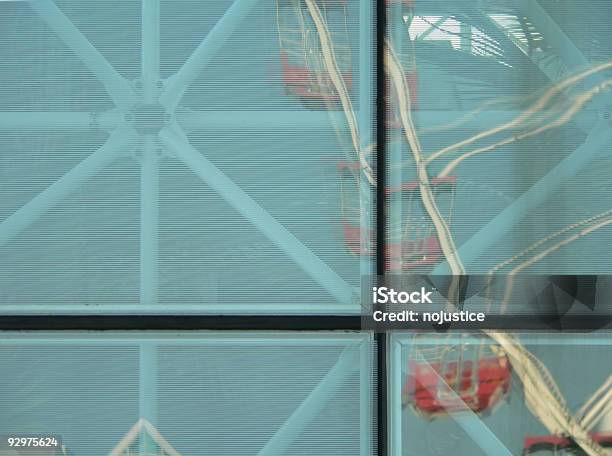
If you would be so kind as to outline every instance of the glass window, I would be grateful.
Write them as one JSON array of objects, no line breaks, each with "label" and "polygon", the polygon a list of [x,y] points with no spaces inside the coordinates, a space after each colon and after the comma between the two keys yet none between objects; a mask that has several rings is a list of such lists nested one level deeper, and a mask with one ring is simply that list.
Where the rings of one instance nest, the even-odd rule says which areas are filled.
[{"label": "glass window", "polygon": [[[517,269],[527,274],[606,274],[609,270],[608,256],[598,247],[609,234],[608,205],[610,186],[602,174],[611,164],[604,147],[609,143],[610,124],[604,121],[608,94],[602,92],[609,83],[610,68],[608,46],[588,32],[606,25],[609,9],[598,2],[507,2],[387,1],[387,48],[390,52],[386,67],[390,90],[387,120],[389,185],[393,190],[417,185],[417,208],[425,213],[424,219],[414,217],[415,209],[402,204],[399,198],[389,198],[388,239],[394,260],[389,264],[392,271],[483,274],[491,272],[507,274]],[[451,206],[437,194],[437,179],[455,180]],[[527,263],[527,259],[550,247],[550,251]],[[448,264],[443,260],[455,250]],[[415,261],[415,251],[422,261]]]},{"label": "glass window", "polygon": [[103,455],[152,454],[177,455],[214,453],[218,455],[297,454],[373,455],[376,423],[372,400],[375,386],[374,343],[371,335],[355,333],[218,333],[86,333],[0,333],[0,363],[3,367],[0,382],[0,428],[3,434],[46,434],[58,437],[71,454]]},{"label": "glass window", "polygon": [[[511,345],[502,348],[498,341],[481,333],[397,333],[390,335],[389,359],[390,363],[390,401],[389,408],[392,454],[446,455],[507,454],[585,454],[574,442],[550,430],[555,429],[553,403],[565,404],[566,408],[602,447],[609,447],[609,393],[610,383],[608,366],[601,363],[612,354],[612,340],[606,332],[586,334],[504,333]],[[543,390],[533,383],[542,379],[548,379]],[[526,349],[529,353],[529,360],[521,356]]]},{"label": "glass window", "polygon": [[[311,11],[303,1],[283,0],[201,2],[166,0],[160,2],[59,0],[38,2],[1,2],[0,135],[0,313],[187,313],[358,314],[360,278],[369,269],[373,254],[355,251],[353,236],[368,238],[372,226],[371,186],[345,186],[345,194],[363,215],[347,233],[343,209],[340,165],[373,162],[374,96],[373,2],[321,2]],[[324,63],[328,53],[335,64]]]},{"label": "glass window", "polygon": [[[13,454],[3,440],[5,433],[58,436],[57,454],[126,455],[438,455],[599,454],[612,445],[608,324],[612,303],[609,291],[612,162],[606,147],[612,143],[610,6],[600,0],[97,0],[0,1],[0,456]],[[439,309],[485,312],[492,327],[511,320],[522,330],[420,330],[375,335],[367,330],[371,276],[397,277],[400,284],[427,283],[435,302],[421,302],[433,322],[444,322]],[[564,324],[590,324],[591,334],[569,332]],[[142,332],[150,320],[177,332]],[[32,332],[43,325],[67,331],[75,321],[80,331]],[[552,328],[555,332],[521,332],[525,327]],[[178,332],[184,322],[196,332]],[[19,334],[10,322],[29,330]]]}]

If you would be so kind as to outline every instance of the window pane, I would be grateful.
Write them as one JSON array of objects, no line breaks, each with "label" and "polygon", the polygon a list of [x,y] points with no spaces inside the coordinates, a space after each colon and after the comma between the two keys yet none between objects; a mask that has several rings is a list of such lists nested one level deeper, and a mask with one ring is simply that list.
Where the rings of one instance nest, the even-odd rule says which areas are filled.
[{"label": "window pane", "polygon": [[[311,12],[305,3],[292,0],[224,1],[162,0],[158,2],[60,0],[53,2],[0,2],[1,55],[0,124],[0,313],[95,312],[332,313],[359,313],[359,304],[354,302],[362,273],[368,272],[372,251],[360,255],[360,240],[369,238],[371,185],[360,187],[348,181],[342,193],[341,176],[347,170],[354,173],[360,149],[373,153],[373,1],[317,2]],[[323,50],[334,55],[339,78],[334,85],[324,63]]]},{"label": "window pane", "polygon": [[286,454],[373,455],[375,422],[373,405],[375,382],[373,339],[369,334],[325,333],[287,333],[177,333],[173,334],[141,333],[0,334],[0,358],[3,373],[0,379],[0,428],[3,434],[34,434],[59,436],[72,454],[103,455],[126,455],[128,450],[142,454],[186,455],[211,453],[221,455]]},{"label": "window pane", "polygon": [[[523,454],[582,454],[571,440],[559,437],[558,421],[552,418],[558,409],[556,404],[564,404],[601,446],[608,447],[610,443],[608,431],[611,417],[609,408],[610,374],[609,363],[601,363],[612,355],[612,339],[606,332],[586,334],[552,334],[524,333],[503,335],[511,343],[502,349],[498,341],[480,334],[458,333],[431,333],[411,334],[398,332],[391,335],[390,362],[390,407],[392,454],[446,455]],[[522,356],[529,352],[529,360]]]},{"label": "window pane", "polygon": [[[608,85],[611,68],[609,42],[599,31],[607,28],[611,5],[597,1],[475,2],[400,0],[388,2],[388,40],[393,52],[388,60],[389,110],[386,122],[389,139],[390,214],[388,238],[391,270],[407,272],[508,273],[518,267],[523,273],[564,274],[608,274],[609,254],[600,246],[609,244],[610,155],[604,147],[610,143],[610,125],[605,119],[609,94],[601,91]],[[418,176],[417,159],[423,165]]]}]

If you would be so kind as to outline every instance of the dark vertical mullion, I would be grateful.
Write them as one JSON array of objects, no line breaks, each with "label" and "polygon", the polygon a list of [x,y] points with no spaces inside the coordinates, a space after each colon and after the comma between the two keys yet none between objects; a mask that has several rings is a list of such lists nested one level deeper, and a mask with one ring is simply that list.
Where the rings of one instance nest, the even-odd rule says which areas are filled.
[{"label": "dark vertical mullion", "polygon": [[[386,95],[387,89],[387,79],[384,64],[384,48],[387,26],[386,0],[376,0],[375,26],[376,32],[376,171],[377,180],[376,193],[376,275],[382,277],[385,273],[387,260],[385,247],[386,241],[387,215],[386,217],[387,201],[385,192],[386,184],[386,147],[387,143],[385,123],[387,111]],[[385,333],[380,333],[375,335],[377,340],[377,450],[378,456],[387,456],[388,450],[387,403],[389,399],[387,395],[387,342]]]},{"label": "dark vertical mullion", "polygon": [[385,249],[387,220],[386,221],[387,203],[385,191],[386,183],[386,134],[385,121],[387,109],[386,94],[387,79],[384,67],[384,43],[386,32],[386,0],[376,0],[376,6],[376,145],[376,175],[377,179],[376,196],[376,274],[381,277],[385,272],[385,265],[387,261]]}]

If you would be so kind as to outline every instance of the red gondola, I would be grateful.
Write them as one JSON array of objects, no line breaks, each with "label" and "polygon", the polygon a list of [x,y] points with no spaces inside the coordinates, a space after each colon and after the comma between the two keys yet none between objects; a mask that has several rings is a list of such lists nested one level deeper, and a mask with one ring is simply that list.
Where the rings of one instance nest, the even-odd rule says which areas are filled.
[{"label": "red gondola", "polygon": [[418,414],[430,420],[453,413],[458,413],[468,409],[477,414],[490,413],[510,391],[511,379],[511,366],[506,354],[497,347],[486,341],[480,343],[456,343],[437,346],[423,350],[416,345],[408,363],[408,375],[402,390],[402,405],[411,405]]},{"label": "red gondola", "polygon": [[[439,240],[432,223],[422,205],[418,182],[406,182],[399,188],[388,188],[387,193],[391,202],[401,200],[402,213],[398,222],[390,224],[386,246],[388,262],[387,269],[393,271],[427,272],[442,260],[442,252]],[[340,172],[342,200],[342,220],[344,239],[349,251],[357,255],[375,255],[373,232],[361,226],[361,210],[359,196],[359,190],[355,176],[360,170],[360,164],[342,162],[337,166]],[[433,193],[440,213],[449,226],[451,222],[456,183],[456,178],[451,176],[443,178],[434,178],[431,182]]]},{"label": "red gondola", "polygon": [[[295,96],[309,109],[324,109],[339,104],[340,97],[333,84],[325,65],[318,32],[304,0],[277,0],[277,17],[282,75],[282,80],[286,93]],[[347,0],[315,0],[327,27],[334,54],[335,62],[342,77],[347,91],[352,85],[351,57],[347,19]]]},{"label": "red gondola", "polygon": [[[340,97],[332,82],[324,62],[318,32],[304,0],[277,0],[277,14],[282,80],[286,93],[296,97],[309,109],[325,109],[335,105],[339,107]],[[320,10],[328,30],[330,40],[333,46],[334,58],[347,90],[351,89],[353,83],[350,38],[347,23],[347,0],[314,0]],[[409,21],[401,25],[406,28],[401,43],[394,43],[394,48],[405,71],[405,80],[410,92],[411,105],[415,109],[418,99],[416,64],[413,45],[408,33]],[[385,0],[388,7],[399,5],[407,11],[400,16],[412,18],[414,0]],[[400,128],[399,119],[393,109],[389,112],[392,119],[388,121],[391,128]]]},{"label": "red gondola", "polygon": [[[527,436],[524,441],[524,446],[523,455],[553,456],[586,456],[586,454],[571,438],[556,436]],[[612,448],[612,434],[607,433],[591,434],[592,439],[604,448]]]}]

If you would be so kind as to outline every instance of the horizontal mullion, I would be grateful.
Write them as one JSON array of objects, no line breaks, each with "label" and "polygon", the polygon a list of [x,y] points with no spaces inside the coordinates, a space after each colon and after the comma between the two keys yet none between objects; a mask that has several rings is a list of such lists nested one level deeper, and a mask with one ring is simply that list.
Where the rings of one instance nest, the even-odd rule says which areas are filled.
[{"label": "horizontal mullion", "polygon": [[92,315],[48,315],[6,316],[0,317],[0,331],[21,331],[32,330],[36,331],[109,330],[121,331],[144,330],[150,331],[159,330],[213,330],[284,331],[360,331],[362,327],[362,317],[358,315],[321,315],[184,315],[180,316],[160,315],[114,315],[110,316]]}]

